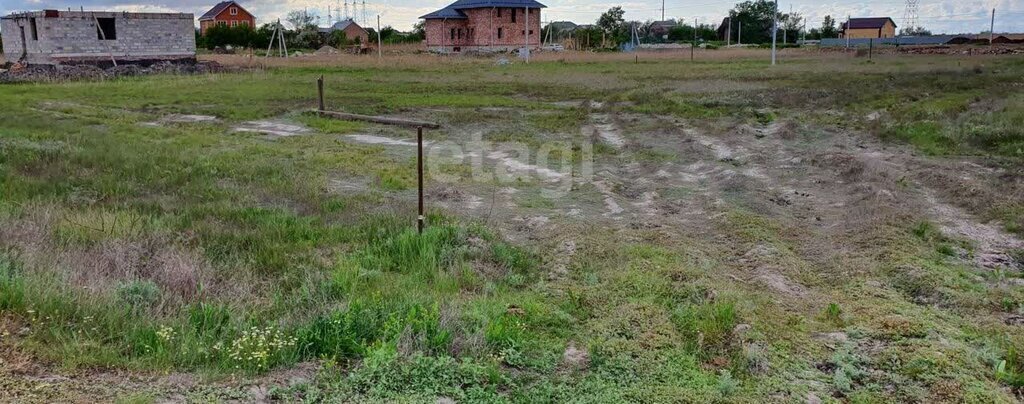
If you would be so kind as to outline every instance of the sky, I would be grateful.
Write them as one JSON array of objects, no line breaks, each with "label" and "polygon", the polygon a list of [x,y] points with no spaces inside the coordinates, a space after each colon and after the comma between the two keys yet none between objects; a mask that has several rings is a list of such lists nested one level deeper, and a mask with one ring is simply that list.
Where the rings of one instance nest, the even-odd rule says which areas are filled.
[{"label": "sky", "polygon": [[[988,31],[992,8],[996,9],[995,32],[1024,32],[1024,0],[919,0],[919,24],[935,33],[973,33]],[[0,16],[14,12],[45,9],[71,9],[153,12],[178,12],[193,13],[197,18],[219,0],[0,0]],[[549,7],[541,12],[543,21],[572,21],[578,23],[592,23],[606,10],[615,6],[622,6],[627,20],[660,20],[662,15],[662,0],[538,0]],[[779,0],[780,11],[787,12],[791,10],[804,16],[808,28],[819,27],[825,15],[831,15],[841,22],[849,15],[855,17],[892,17],[899,26],[903,25],[905,0],[880,0],[853,2],[837,1]],[[409,30],[419,17],[449,4],[455,0],[368,0],[366,4],[367,24],[360,22],[361,11],[353,14],[361,25],[376,26],[376,15],[380,15],[382,27],[389,25],[401,30]],[[306,10],[321,17],[321,25],[327,25],[328,6],[333,17],[344,0],[239,0],[241,5],[257,16],[257,24],[270,22],[285,16],[290,10]],[[718,25],[738,0],[664,0],[665,17],[679,19],[690,25],[696,17],[698,22]]]}]

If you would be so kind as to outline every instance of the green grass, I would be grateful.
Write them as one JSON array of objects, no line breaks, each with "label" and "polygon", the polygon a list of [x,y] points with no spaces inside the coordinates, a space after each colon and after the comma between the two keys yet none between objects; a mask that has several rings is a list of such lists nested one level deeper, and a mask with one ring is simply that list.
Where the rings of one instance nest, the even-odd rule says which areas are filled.
[{"label": "green grass", "polygon": [[[447,122],[453,127],[430,133],[438,139],[467,135],[451,128],[486,126],[485,140],[537,143],[577,138],[588,109],[554,107],[550,101],[603,99],[614,112],[727,123],[768,123],[815,109],[834,109],[843,117],[830,123],[864,128],[934,155],[986,154],[1013,168],[1021,156],[1021,98],[1001,83],[1018,76],[1024,64],[998,60],[978,74],[945,61],[930,74],[908,71],[896,60],[823,72],[806,59],[769,72],[761,61],[690,62],[653,60],[637,66],[610,62],[517,64],[505,67],[474,63],[421,66],[294,68],[203,76],[163,76],[76,83],[1,86],[0,172],[0,315],[29,333],[18,337],[17,348],[65,368],[197,373],[217,377],[254,377],[309,361],[325,367],[314,379],[270,391],[279,400],[399,401],[582,402],[756,401],[769,397],[803,400],[810,391],[862,402],[931,401],[949,379],[963,401],[992,402],[1009,397],[1000,387],[1020,388],[1020,345],[999,345],[1006,330],[998,316],[1021,307],[1020,288],[990,288],[957,257],[971,246],[942,234],[934,224],[897,219],[854,236],[858,251],[849,261],[821,254],[834,246],[807,248],[801,236],[814,230],[788,227],[786,219],[744,206],[744,194],[727,201],[721,227],[664,234],[663,229],[627,228],[615,234],[595,221],[570,230],[579,247],[558,278],[549,274],[557,260],[546,239],[502,239],[497,217],[486,224],[431,211],[424,235],[416,233],[411,195],[415,185],[415,159],[392,149],[351,143],[332,135],[379,130],[373,125],[322,119],[296,113],[310,108],[314,78],[326,74],[329,108],[358,113],[393,113]],[[313,135],[274,140],[230,131],[234,124],[253,119],[293,119],[316,130]],[[767,269],[821,293],[825,303],[788,301],[758,282],[758,271]],[[706,79],[758,82],[770,89],[684,95],[671,90],[676,81]],[[618,152],[598,143],[596,155],[620,163],[665,164],[682,158],[674,151],[650,147]],[[222,121],[157,127],[140,125],[173,113],[209,114]],[[520,209],[556,209],[562,203],[527,189],[514,198]],[[994,206],[990,216],[1020,234],[1019,205]],[[885,108],[893,120],[873,127],[850,124],[850,118]],[[563,362],[569,344],[587,353],[586,363],[575,367]],[[825,344],[814,334],[839,331],[849,334],[845,344]],[[738,264],[756,246],[773,252],[755,264]],[[677,199],[698,198],[698,189],[674,188],[664,194]],[[157,402],[159,397],[144,392],[124,397],[123,402]],[[337,181],[366,185],[334,191]]]}]

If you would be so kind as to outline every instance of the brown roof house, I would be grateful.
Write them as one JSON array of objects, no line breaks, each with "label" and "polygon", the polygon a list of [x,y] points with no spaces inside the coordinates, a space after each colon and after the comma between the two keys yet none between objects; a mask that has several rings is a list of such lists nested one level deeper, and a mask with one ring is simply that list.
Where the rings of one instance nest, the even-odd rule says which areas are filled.
[{"label": "brown roof house", "polygon": [[358,43],[362,47],[369,47],[369,39],[368,32],[351,19],[339,21],[328,28],[319,28],[322,35],[329,36],[335,32],[340,31],[344,32],[347,40],[354,43]]},{"label": "brown roof house", "polygon": [[890,17],[873,17],[871,18],[851,18],[848,23],[844,21],[840,27],[841,32],[840,38],[846,38],[855,39],[862,38],[866,39],[871,38],[895,38],[897,25]]},{"label": "brown roof house", "polygon": [[225,1],[217,4],[199,18],[200,26],[200,34],[205,35],[207,29],[216,25],[235,27],[240,26],[256,27],[255,17],[235,1]]},{"label": "brown roof house", "polygon": [[196,50],[193,15],[174,13],[140,13],[45,10],[13,14],[0,18],[0,28],[5,59],[33,64],[89,63],[107,64],[115,60],[119,62],[140,62],[174,60],[195,60]]},{"label": "brown roof house", "polygon": [[507,51],[526,47],[535,48],[540,46],[541,19],[540,10],[546,6],[534,0],[458,0],[446,7],[421,17],[425,21],[426,45],[429,50],[441,53],[467,51]]}]

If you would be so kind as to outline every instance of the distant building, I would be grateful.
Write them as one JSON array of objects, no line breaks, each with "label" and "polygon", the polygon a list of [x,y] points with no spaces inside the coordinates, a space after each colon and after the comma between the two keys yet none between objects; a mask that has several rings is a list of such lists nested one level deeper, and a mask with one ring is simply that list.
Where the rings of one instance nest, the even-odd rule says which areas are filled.
[{"label": "distant building", "polygon": [[368,46],[369,39],[368,32],[351,19],[347,19],[335,23],[330,28],[320,28],[320,34],[329,35],[337,31],[344,31],[347,40],[355,42],[358,41],[358,43],[364,46]]},{"label": "distant building", "polygon": [[534,0],[458,0],[446,7],[421,17],[425,20],[426,46],[431,50],[443,52],[456,52],[472,50],[493,51],[506,51],[525,47],[536,48],[541,44],[541,16],[540,9],[547,7]]},{"label": "distant building", "polygon": [[667,39],[670,30],[680,25],[676,21],[672,20],[667,20],[665,21],[655,21],[651,23],[649,27],[651,35],[652,35],[660,39]]},{"label": "distant building", "polygon": [[235,27],[240,26],[256,27],[255,17],[235,1],[224,1],[216,5],[199,18],[200,28],[200,34],[205,35],[207,29],[216,25]]},{"label": "distant building", "polygon": [[4,57],[9,61],[21,61],[31,64],[48,64],[111,63],[112,59],[121,62],[141,62],[171,60],[195,60],[196,52],[193,14],[158,13],[96,12],[45,10],[13,14],[0,18]]},{"label": "distant building", "polygon": [[848,23],[844,21],[840,27],[840,38],[860,39],[875,38],[895,38],[897,25],[890,17],[874,17],[872,18],[851,18]]}]

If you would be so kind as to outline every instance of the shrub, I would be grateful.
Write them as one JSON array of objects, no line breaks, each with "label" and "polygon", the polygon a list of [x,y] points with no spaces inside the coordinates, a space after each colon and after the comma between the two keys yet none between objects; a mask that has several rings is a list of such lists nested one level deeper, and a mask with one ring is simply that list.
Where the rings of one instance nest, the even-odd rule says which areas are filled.
[{"label": "shrub", "polygon": [[117,300],[129,306],[134,310],[142,311],[153,307],[161,300],[161,291],[158,285],[148,280],[137,280],[119,284],[115,292]]}]

